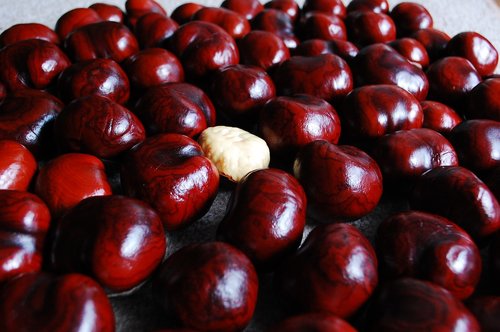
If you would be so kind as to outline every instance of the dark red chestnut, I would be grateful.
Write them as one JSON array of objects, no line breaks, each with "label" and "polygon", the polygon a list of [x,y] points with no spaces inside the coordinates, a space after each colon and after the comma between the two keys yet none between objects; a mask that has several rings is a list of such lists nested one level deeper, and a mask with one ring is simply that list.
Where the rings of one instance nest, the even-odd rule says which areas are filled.
[{"label": "dark red chestnut", "polygon": [[324,140],[336,144],[338,143],[341,131],[340,120],[334,108],[324,100],[307,95],[295,95],[291,97],[278,97],[269,101],[263,108],[259,114],[259,134],[266,142],[273,154],[282,158],[293,159],[300,148],[307,144],[316,140]]},{"label": "dark red chestnut", "polygon": [[125,6],[128,20],[131,25],[134,26],[139,18],[146,14],[151,13],[157,13],[166,16],[167,14],[163,7],[154,0],[128,0],[125,2]]},{"label": "dark red chestnut", "polygon": [[220,242],[199,244],[191,244],[181,249],[168,258],[161,268],[153,283],[153,292],[166,311],[174,314],[180,321],[183,326],[198,330],[220,332],[241,331],[251,320],[256,304],[258,289],[258,277],[250,260],[241,252],[228,244]]},{"label": "dark red chestnut", "polygon": [[382,44],[375,44],[366,47],[361,50],[354,59],[351,66],[357,86],[377,84],[390,84],[399,86],[412,94],[419,100],[424,100],[428,94],[429,84],[425,74],[421,69],[413,65],[401,55],[389,46]]},{"label": "dark red chestnut", "polygon": [[104,159],[109,159],[129,150],[135,145],[145,140],[145,130],[141,122],[132,112],[120,105],[106,98],[99,96],[88,96],[76,100],[67,105],[63,110],[57,119],[55,127],[59,145],[64,151],[81,152],[91,154]]},{"label": "dark red chestnut", "polygon": [[60,44],[60,40],[57,34],[53,30],[42,24],[36,23],[26,23],[24,24],[18,24],[14,25],[9,28],[4,30],[0,35],[0,48],[13,44],[20,41],[32,39],[39,39],[47,41],[57,45]]},{"label": "dark red chestnut", "polygon": [[378,229],[377,238],[377,251],[380,265],[384,275],[390,278],[412,277],[430,281],[446,289],[458,299],[465,299],[473,293],[480,277],[482,264],[479,250],[467,233],[459,227],[445,218],[424,212],[410,211],[395,214],[383,221]]},{"label": "dark red chestnut", "polygon": [[180,25],[190,22],[193,15],[199,10],[203,8],[204,8],[204,6],[200,4],[189,2],[183,4],[179,6],[172,12],[171,17],[173,19]]},{"label": "dark red chestnut", "polygon": [[214,164],[204,156],[200,146],[193,140],[186,136],[177,134],[163,134],[149,138],[130,152],[122,168],[121,177],[125,192],[132,197],[137,197],[149,203],[159,214],[167,230],[175,230],[196,220],[208,211],[217,193],[219,182],[219,174]]},{"label": "dark red chestnut", "polygon": [[0,330],[7,332],[27,332],[31,331],[50,332],[80,331],[85,330],[94,331],[111,332],[115,330],[115,320],[112,307],[103,289],[93,280],[83,275],[77,274],[70,274],[59,276],[43,273],[31,273],[8,281],[0,291]]},{"label": "dark red chestnut", "polygon": [[276,93],[274,84],[270,76],[262,68],[258,67],[242,65],[230,65],[215,71],[212,77],[211,92],[212,99],[220,111],[224,112],[225,115],[231,119],[239,120],[248,118],[253,119],[257,117],[257,111],[269,100],[274,97]]},{"label": "dark red chestnut", "polygon": [[414,183],[422,173],[440,166],[458,166],[458,157],[451,143],[440,134],[430,129],[422,128],[409,130],[403,130],[383,136],[376,142],[374,147],[371,152],[371,156],[376,160],[382,171],[383,177],[388,183],[395,184],[399,187]]},{"label": "dark red chestnut", "polygon": [[107,22],[96,23],[84,26],[78,29],[68,36],[65,42],[65,46],[69,53],[75,61],[81,61],[102,58],[111,59],[117,62],[120,62],[133,54],[137,53],[139,49],[138,43],[135,37],[127,27],[120,23],[105,21]]},{"label": "dark red chestnut", "polygon": [[333,315],[321,313],[310,313],[290,317],[273,326],[273,327],[267,330],[269,332],[277,331],[284,332],[302,332],[306,331],[325,332],[355,332],[356,330],[349,323],[338,317]]},{"label": "dark red chestnut", "polygon": [[198,20],[212,23],[217,25],[224,29],[230,36],[236,39],[244,37],[250,30],[250,24],[247,19],[235,12],[231,10],[223,8],[209,7],[204,7],[196,12],[193,16],[193,20]]},{"label": "dark red chestnut", "polygon": [[467,120],[456,126],[450,133],[449,138],[454,147],[457,152],[459,160],[461,165],[479,174],[482,174],[500,166],[500,122],[489,120]]},{"label": "dark red chestnut", "polygon": [[448,42],[451,38],[449,35],[439,30],[431,28],[425,28],[427,29],[422,29],[415,32],[410,37],[420,42],[426,49],[430,59],[431,63],[438,59],[442,58],[445,54],[445,50]]},{"label": "dark red chestnut", "polygon": [[[493,237],[493,239],[489,249],[489,260],[490,274],[492,278],[493,281],[499,280],[500,276],[500,232],[497,232]],[[494,285],[497,291],[500,287],[497,284]]]},{"label": "dark red chestnut", "polygon": [[395,6],[392,10],[390,14],[393,20],[396,25],[398,36],[403,37],[410,36],[411,34],[423,29],[433,28],[433,19],[431,15],[425,7],[417,3],[411,2],[404,2]]},{"label": "dark red chestnut", "polygon": [[317,56],[317,55],[330,53],[339,56],[346,61],[349,62],[356,56],[359,50],[355,45],[348,41],[340,40],[332,40],[328,41],[319,39],[312,39],[302,42],[295,50],[295,55],[306,56]]},{"label": "dark red chestnut", "polygon": [[472,237],[477,238],[484,237],[492,234],[500,229],[500,206],[494,195],[482,181],[470,171],[461,167],[437,167],[423,174],[418,181],[412,193],[410,201],[412,208],[437,214],[442,215],[466,230]]},{"label": "dark red chestnut", "polygon": [[342,1],[343,0],[305,0],[303,7],[303,12],[317,11],[324,12],[328,14],[337,16],[343,19],[345,18],[347,13],[346,8]]},{"label": "dark red chestnut", "polygon": [[14,141],[8,140],[0,140],[0,161],[0,190],[18,190],[23,191],[27,190],[37,169],[37,164],[34,157],[25,146]]},{"label": "dark red chestnut", "polygon": [[[137,93],[144,91],[148,88],[171,82],[180,82],[184,81],[184,71],[180,62],[175,55],[166,50],[159,48],[151,48],[139,52],[126,59],[122,64],[130,80],[133,89]],[[152,14],[148,14],[141,19],[146,17]]]},{"label": "dark red chestnut", "polygon": [[379,43],[384,43],[392,41],[396,39],[396,28],[391,18],[386,14],[369,11],[356,11],[349,14],[346,19],[346,24],[349,40],[359,46],[364,46]]},{"label": "dark red chestnut", "polygon": [[429,98],[433,100],[439,101],[451,106],[458,106],[465,102],[465,98],[470,91],[481,82],[481,77],[472,64],[466,59],[458,57],[447,57],[434,62],[427,71],[427,75],[429,82]]},{"label": "dark red chestnut", "polygon": [[389,10],[389,3],[385,0],[352,0],[347,7],[347,12],[362,11],[369,11],[377,13],[382,13],[387,14]]},{"label": "dark red chestnut", "polygon": [[483,176],[485,184],[488,186],[493,193],[497,199],[497,201],[500,201],[500,166],[498,166],[489,171],[486,176]]},{"label": "dark red chestnut", "polygon": [[52,264],[56,271],[65,273],[72,272],[87,274],[107,289],[114,292],[126,291],[140,284],[154,271],[161,262],[165,254],[166,246],[166,240],[161,220],[155,211],[144,202],[122,196],[99,196],[85,199],[66,213],[59,221],[55,232],[51,256]]},{"label": "dark red chestnut", "polygon": [[429,64],[429,58],[427,52],[425,48],[421,43],[416,40],[412,38],[403,38],[395,40],[387,44],[391,47],[404,57],[409,61],[414,64],[422,68],[426,68]]},{"label": "dark red chestnut", "polygon": [[421,127],[423,122],[423,111],[417,99],[411,94],[405,90],[395,85],[368,85],[354,90],[346,97],[342,107],[342,122],[346,135],[351,138],[364,140],[372,138],[382,137],[383,135],[400,130],[407,130]]},{"label": "dark red chestnut", "polygon": [[216,115],[214,107],[207,95],[200,89],[195,86],[185,83],[170,83],[151,88],[139,99],[134,111],[142,121],[148,133],[151,135],[162,133],[176,133],[185,135],[191,137],[195,137],[208,127],[214,126],[216,122]]},{"label": "dark red chestnut", "polygon": [[172,36],[175,31],[178,27],[178,24],[172,19],[157,13],[150,13],[142,16],[137,22],[135,28],[135,34],[141,47],[142,48],[161,47],[170,36]]},{"label": "dark red chestnut", "polygon": [[493,332],[497,331],[500,324],[500,297],[496,296],[480,296],[474,298],[467,302],[467,306],[469,310],[473,313],[477,320],[483,332]]},{"label": "dark red chestnut", "polygon": [[302,40],[312,39],[315,38],[323,40],[347,40],[347,31],[344,22],[339,17],[320,12],[309,12],[304,15],[300,22],[299,29]]},{"label": "dark red chestnut", "polygon": [[98,14],[103,20],[108,21],[116,22],[120,23],[124,23],[124,14],[120,8],[116,6],[104,3],[95,3],[88,7],[92,9],[98,13]]},{"label": "dark red chestnut", "polygon": [[466,98],[466,106],[464,112],[466,117],[470,119],[480,119],[482,118],[500,121],[500,78],[491,78],[485,80],[477,85],[476,87],[469,92]]},{"label": "dark red chestnut", "polygon": [[56,23],[55,30],[59,36],[63,42],[72,32],[81,27],[87,25],[104,21],[104,19],[94,10],[90,8],[76,8],[67,12],[60,17]]},{"label": "dark red chestnut", "polygon": [[284,42],[287,47],[291,49],[296,48],[300,41],[295,37],[293,30],[294,30],[293,22],[289,15],[279,10],[273,9],[265,9],[258,14],[252,21],[252,30],[261,30],[271,32],[275,34],[281,38]]},{"label": "dark red chestnut", "polygon": [[21,41],[7,46],[0,50],[0,80],[10,92],[26,88],[45,89],[54,82],[62,71],[70,65],[70,61],[67,57],[56,45],[44,40],[36,39],[30,39]]},{"label": "dark red chestnut", "polygon": [[130,85],[128,77],[120,66],[114,61],[110,59],[94,59],[76,63],[65,69],[61,74],[58,80],[59,97],[68,102],[81,97],[96,95],[108,98],[120,104],[125,104],[128,100],[130,93]]},{"label": "dark red chestnut", "polygon": [[87,197],[98,196],[111,195],[111,188],[105,173],[104,164],[97,158],[93,156],[84,154],[71,153],[62,155],[46,163],[40,170],[37,176],[35,186],[35,193],[42,198],[49,208],[53,217],[59,217]]},{"label": "dark red chestnut", "polygon": [[406,278],[387,283],[371,304],[366,323],[367,330],[377,332],[424,331],[452,331],[461,330],[471,332],[479,332],[480,328],[474,316],[467,310],[463,304],[444,288],[429,282]]},{"label": "dark red chestnut", "polygon": [[295,22],[299,16],[300,12],[300,9],[298,5],[295,1],[296,0],[272,0],[264,4],[265,9],[274,9],[282,11],[289,15],[293,23],[294,22]]},{"label": "dark red chestnut", "polygon": [[21,274],[40,271],[42,264],[42,252],[46,234],[49,228],[50,222],[50,214],[49,210],[43,201],[36,196],[28,192],[13,190],[0,190],[0,200],[2,203],[0,206],[0,282],[3,282]]},{"label": "dark red chestnut", "polygon": [[239,53],[234,39],[224,30],[213,23],[197,21],[193,21],[182,25],[172,36],[169,41],[170,50],[181,60],[187,75],[193,78],[201,78],[210,72],[228,65],[237,64],[239,61]]},{"label": "dark red chestnut", "polygon": [[238,46],[241,59],[241,64],[248,65],[258,66],[267,71],[272,66],[280,63],[290,58],[290,53],[282,39],[272,32],[255,30],[250,32],[238,42]]},{"label": "dark red chestnut", "polygon": [[377,206],[382,194],[382,176],[379,168],[375,161],[362,151],[352,146],[337,146],[324,140],[318,140],[304,146],[297,155],[294,166],[294,173],[304,187],[308,199],[310,215],[319,221],[326,222],[334,222],[359,218],[369,213]]},{"label": "dark red chestnut", "polygon": [[319,312],[332,314],[344,318],[351,316],[370,297],[378,283],[377,264],[377,257],[368,239],[354,226],[340,223],[338,224],[317,226],[308,236],[299,250],[281,265],[274,277],[274,285],[284,301],[299,312]]},{"label": "dark red chestnut", "polygon": [[228,206],[226,214],[219,226],[217,231],[218,239],[230,243],[245,253],[256,266],[271,269],[286,255],[292,253],[300,244],[306,220],[306,196],[299,182],[291,175],[281,170],[275,169],[263,169],[249,173],[239,181]]},{"label": "dark red chestnut", "polygon": [[431,129],[440,133],[441,134],[446,135],[451,132],[453,128],[463,121],[462,119],[453,109],[446,105],[438,102],[432,101],[422,101],[421,104],[424,114],[424,118],[423,127]]},{"label": "dark red chestnut", "polygon": [[498,53],[496,49],[487,38],[476,32],[462,32],[453,37],[448,43],[447,46],[446,51],[449,56],[456,56],[465,58],[471,62],[479,74],[483,77],[491,75],[495,70],[498,63]]},{"label": "dark red chestnut", "polygon": [[63,103],[55,97],[45,92],[27,89],[15,92],[9,95],[0,106],[0,139],[7,139],[14,140],[26,146],[31,152],[37,156],[42,156],[47,154],[52,151],[53,139],[53,123],[63,107]]},{"label": "dark red chestnut", "polygon": [[257,0],[225,0],[221,5],[221,7],[226,8],[235,12],[239,14],[245,18],[245,19],[249,20],[253,19],[256,15],[264,9],[263,5]]},{"label": "dark red chestnut", "polygon": [[279,95],[291,95],[299,93],[309,94],[316,97],[321,98],[329,102],[336,102],[341,100],[352,90],[354,85],[351,71],[347,63],[341,57],[331,54],[324,54],[312,57],[295,56],[284,62],[279,65],[274,72],[273,77]]}]

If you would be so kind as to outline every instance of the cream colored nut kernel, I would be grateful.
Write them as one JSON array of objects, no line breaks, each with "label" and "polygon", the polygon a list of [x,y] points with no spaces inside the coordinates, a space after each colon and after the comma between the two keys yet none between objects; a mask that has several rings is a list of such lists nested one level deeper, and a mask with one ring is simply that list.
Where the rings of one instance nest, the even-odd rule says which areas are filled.
[{"label": "cream colored nut kernel", "polygon": [[268,167],[270,160],[270,151],[265,141],[261,138],[239,128],[223,126],[217,126],[215,127],[210,127],[204,130],[199,137],[198,141],[206,156],[215,164],[221,175],[226,177],[233,181],[238,181],[251,171]]}]

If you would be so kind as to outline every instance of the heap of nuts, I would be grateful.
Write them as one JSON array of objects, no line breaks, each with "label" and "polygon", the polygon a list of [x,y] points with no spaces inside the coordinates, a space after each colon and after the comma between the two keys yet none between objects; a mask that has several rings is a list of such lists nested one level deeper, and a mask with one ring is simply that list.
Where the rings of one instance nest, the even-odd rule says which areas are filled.
[{"label": "heap of nuts", "polygon": [[[352,0],[347,7],[339,0],[306,0],[302,8],[293,0],[273,0],[262,5],[258,0],[225,0],[219,9],[186,2],[169,15],[154,0],[127,0],[125,14],[120,8],[102,3],[69,11],[59,18],[54,30],[37,23],[17,24],[0,34],[0,331],[114,331],[116,323],[108,295],[131,291],[148,281],[155,299],[170,318],[169,331],[241,331],[251,322],[259,295],[259,276],[272,275],[274,292],[287,311],[288,318],[268,325],[270,331],[500,331],[500,76],[494,75],[499,53],[487,39],[476,32],[464,32],[452,37],[434,28],[432,16],[423,6],[408,1],[391,8],[386,0]],[[173,253],[166,253],[168,235],[198,221],[210,208],[221,186],[231,187],[232,195],[213,242],[190,244]],[[373,243],[351,222],[370,214],[378,206],[383,192],[407,198],[408,208],[395,212],[380,224]],[[316,226],[302,243],[306,223]]]}]

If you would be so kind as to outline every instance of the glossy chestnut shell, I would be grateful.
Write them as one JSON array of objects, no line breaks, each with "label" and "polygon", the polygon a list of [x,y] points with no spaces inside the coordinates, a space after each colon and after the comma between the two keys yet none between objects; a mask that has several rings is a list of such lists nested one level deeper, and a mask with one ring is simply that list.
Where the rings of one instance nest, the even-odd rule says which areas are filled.
[{"label": "glossy chestnut shell", "polygon": [[272,32],[255,30],[250,32],[238,42],[238,46],[241,59],[241,64],[248,65],[258,66],[266,70],[270,69],[271,66],[278,64],[290,58],[290,53],[282,39]]},{"label": "glossy chestnut shell", "polygon": [[300,21],[299,30],[302,40],[313,39],[315,38],[323,40],[347,40],[347,33],[344,21],[339,18],[339,17],[320,12],[310,12],[305,14]]},{"label": "glossy chestnut shell", "polygon": [[173,19],[180,25],[190,22],[192,17],[196,12],[204,7],[203,5],[191,2],[187,2],[187,3],[182,4],[179,6],[172,12],[171,17]]},{"label": "glossy chestnut shell", "polygon": [[355,332],[356,330],[349,323],[338,317],[333,315],[321,313],[311,313],[309,314],[303,314],[290,317],[276,324],[266,331],[270,332],[274,331],[287,332],[301,332],[305,331],[328,332]]},{"label": "glossy chestnut shell", "polygon": [[250,24],[247,19],[235,12],[231,10],[223,8],[208,7],[204,7],[199,10],[194,14],[192,19],[202,21],[209,22],[217,25],[224,29],[230,36],[236,39],[244,37],[250,30]]},{"label": "glossy chestnut shell", "polygon": [[361,47],[377,43],[386,43],[396,39],[396,28],[394,23],[388,15],[371,11],[357,11],[349,13],[346,19],[346,24],[349,40]]},{"label": "glossy chestnut shell", "polygon": [[412,38],[403,38],[395,40],[387,44],[391,47],[407,59],[407,60],[421,68],[426,68],[429,64],[430,60],[426,50],[424,46],[418,41]]},{"label": "glossy chestnut shell", "polygon": [[408,36],[420,30],[424,29],[433,28],[433,19],[431,15],[425,7],[417,3],[411,2],[404,2],[395,6],[392,10],[390,14],[397,28],[398,36]]},{"label": "glossy chestnut shell", "polygon": [[327,41],[319,39],[311,39],[303,42],[297,47],[294,53],[295,55],[306,56],[314,56],[329,53],[337,55],[349,63],[357,54],[359,51],[355,45],[348,41],[338,40],[333,40]]},{"label": "glossy chestnut shell", "polygon": [[477,85],[476,87],[469,92],[466,98],[466,106],[464,112],[468,119],[480,119],[482,118],[500,121],[500,97],[500,78],[491,78],[485,80]]},{"label": "glossy chestnut shell", "polygon": [[145,15],[149,13],[157,13],[166,16],[167,14],[164,8],[154,0],[127,0],[125,3],[126,12],[129,23],[133,26],[135,26],[138,19]]},{"label": "glossy chestnut shell", "polygon": [[426,49],[430,59],[431,63],[445,56],[446,52],[445,50],[448,43],[451,38],[449,35],[439,30],[431,28],[426,28],[417,31],[413,33],[410,37],[420,42]]},{"label": "glossy chestnut shell", "polygon": [[328,14],[337,16],[343,19],[345,19],[347,12],[346,8],[342,1],[343,0],[305,0],[303,6],[303,12],[308,12],[315,11],[324,12]]},{"label": "glossy chestnut shell", "polygon": [[178,25],[174,20],[159,13],[148,13],[139,18],[136,24],[135,30],[135,34],[140,45],[144,49],[152,47],[161,47],[166,41],[175,31],[178,27]]},{"label": "glossy chestnut shell", "polygon": [[95,3],[91,5],[90,4],[89,8],[92,9],[97,12],[100,17],[104,20],[107,21],[111,21],[120,23],[124,23],[124,17],[125,15],[119,7],[112,5],[104,3]]},{"label": "glossy chestnut shell", "polygon": [[254,18],[251,23],[252,30],[261,30],[271,32],[275,34],[283,40],[286,46],[290,49],[296,48],[299,43],[298,39],[294,33],[294,26],[291,17],[284,12],[280,10],[272,9],[266,9],[257,14]]},{"label": "glossy chestnut shell", "polygon": [[446,105],[438,102],[432,101],[422,101],[421,104],[424,114],[424,118],[423,127],[431,129],[440,133],[446,135],[456,126],[463,121],[462,119],[453,109]]},{"label": "glossy chestnut shell", "polygon": [[300,9],[298,4],[293,0],[272,0],[270,1],[265,3],[264,6],[267,9],[274,9],[282,11],[289,15],[293,23],[294,22],[298,19],[298,18],[300,14]]},{"label": "glossy chestnut shell", "polygon": [[235,12],[239,14],[248,20],[252,19],[260,12],[265,8],[258,0],[226,0],[222,2],[221,7],[226,8]]},{"label": "glossy chestnut shell", "polygon": [[26,147],[16,141],[8,140],[0,140],[0,154],[2,157],[0,160],[0,190],[18,190],[23,191],[27,190],[37,169],[37,164],[36,160]]},{"label": "glossy chestnut shell", "polygon": [[389,4],[387,0],[352,0],[347,7],[347,12],[362,11],[369,11],[377,13],[388,13],[389,9]]},{"label": "glossy chestnut shell", "polygon": [[56,23],[55,30],[59,36],[62,41],[63,41],[74,31],[79,28],[87,25],[104,21],[96,11],[90,8],[76,8],[67,12],[60,17]]},{"label": "glossy chestnut shell", "polygon": [[61,43],[58,36],[53,30],[46,26],[42,24],[36,23],[26,23],[22,24],[16,24],[3,31],[0,35],[0,49],[8,45],[13,44],[20,41],[32,39],[39,39],[47,41],[57,45]]}]

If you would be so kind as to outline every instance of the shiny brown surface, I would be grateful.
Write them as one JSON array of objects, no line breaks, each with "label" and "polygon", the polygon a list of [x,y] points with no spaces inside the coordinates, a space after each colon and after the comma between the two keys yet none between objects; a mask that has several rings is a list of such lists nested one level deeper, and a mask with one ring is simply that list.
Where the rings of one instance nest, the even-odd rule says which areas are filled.
[{"label": "shiny brown surface", "polygon": [[22,23],[14,25],[9,28],[4,30],[0,35],[0,49],[8,45],[13,44],[19,41],[31,39],[41,39],[52,43],[57,45],[61,43],[59,37],[53,30],[46,26],[38,23]]},{"label": "shiny brown surface", "polygon": [[403,38],[390,42],[388,45],[394,49],[412,63],[422,68],[426,68],[429,64],[430,60],[426,50],[424,46],[418,41],[412,38]]},{"label": "shiny brown surface", "polygon": [[25,146],[15,141],[9,140],[0,140],[0,154],[3,158],[0,158],[0,190],[18,190],[23,191],[27,190],[37,169],[37,163],[34,157]]},{"label": "shiny brown surface", "polygon": [[340,40],[333,40],[327,41],[319,39],[311,39],[303,42],[296,48],[294,54],[302,56],[317,56],[317,55],[329,53],[337,55],[349,63],[357,54],[359,50],[355,45],[348,41]]},{"label": "shiny brown surface", "polygon": [[221,7],[226,8],[235,12],[239,14],[248,20],[253,19],[258,13],[264,9],[263,5],[257,0],[226,0],[222,2]]},{"label": "shiny brown surface", "polygon": [[206,7],[199,10],[193,15],[192,20],[197,20],[209,22],[217,25],[224,29],[230,36],[236,39],[244,37],[250,30],[250,24],[246,18],[239,14],[231,10],[223,8]]},{"label": "shiny brown surface", "polygon": [[480,83],[468,93],[466,106],[464,112],[468,119],[488,119],[500,121],[500,77],[494,78],[487,79]]},{"label": "shiny brown surface", "polygon": [[432,101],[422,101],[421,104],[424,114],[424,118],[423,127],[431,129],[440,133],[446,135],[456,126],[464,120],[453,110],[453,109],[446,105],[438,102]]},{"label": "shiny brown surface", "polygon": [[238,46],[241,59],[241,64],[248,65],[258,66],[266,70],[270,69],[274,65],[278,64],[290,58],[290,53],[282,39],[272,32],[255,30],[250,32],[238,42]]},{"label": "shiny brown surface", "polygon": [[294,33],[294,27],[293,22],[290,16],[284,12],[280,10],[274,9],[265,9],[258,14],[251,22],[252,30],[261,30],[271,32],[275,34],[281,38],[284,42],[287,47],[291,49],[296,48],[299,43],[298,39]]},{"label": "shiny brown surface", "polygon": [[433,28],[433,19],[431,15],[427,9],[420,4],[413,2],[404,2],[395,6],[391,11],[390,15],[394,21],[396,25],[398,36],[408,36],[420,30],[424,29]]},{"label": "shiny brown surface", "polygon": [[349,39],[358,46],[361,47],[377,43],[384,43],[392,41],[396,39],[396,28],[391,18],[386,14],[369,11],[357,11],[347,14],[346,23]]},{"label": "shiny brown surface", "polygon": [[142,49],[153,47],[161,47],[166,41],[175,31],[178,27],[178,24],[172,19],[158,13],[149,13],[140,17],[135,26],[135,34]]}]

